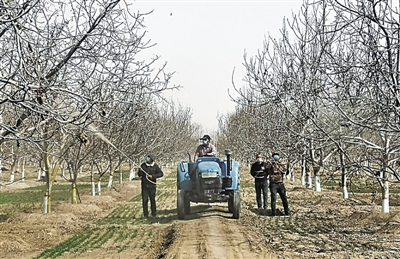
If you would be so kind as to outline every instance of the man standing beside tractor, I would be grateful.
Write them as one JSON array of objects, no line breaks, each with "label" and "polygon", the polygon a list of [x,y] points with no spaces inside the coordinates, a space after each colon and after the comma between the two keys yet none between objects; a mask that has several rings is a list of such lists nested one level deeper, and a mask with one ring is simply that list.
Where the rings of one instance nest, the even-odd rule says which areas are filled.
[{"label": "man standing beside tractor", "polygon": [[289,206],[286,194],[286,189],[283,182],[284,178],[284,175],[289,173],[289,171],[280,161],[280,155],[276,152],[272,154],[273,161],[267,163],[266,167],[269,177],[269,182],[270,180],[269,186],[271,194],[271,208],[272,216],[276,216],[276,198],[277,192],[280,196],[284,209],[284,214],[289,217],[290,213]]},{"label": "man standing beside tractor", "polygon": [[163,172],[160,168],[155,162],[155,155],[150,153],[147,157],[145,162],[141,164],[138,172],[138,176],[141,177],[142,204],[143,208],[143,214],[146,219],[149,215],[148,206],[148,202],[150,198],[151,212],[151,216],[156,218],[156,179],[164,176]]},{"label": "man standing beside tractor", "polygon": [[262,213],[262,211],[267,209],[268,205],[268,177],[267,173],[266,164],[263,160],[262,156],[259,152],[256,156],[256,162],[255,162],[251,165],[250,174],[254,177],[255,181],[256,199],[258,209],[259,213]]}]

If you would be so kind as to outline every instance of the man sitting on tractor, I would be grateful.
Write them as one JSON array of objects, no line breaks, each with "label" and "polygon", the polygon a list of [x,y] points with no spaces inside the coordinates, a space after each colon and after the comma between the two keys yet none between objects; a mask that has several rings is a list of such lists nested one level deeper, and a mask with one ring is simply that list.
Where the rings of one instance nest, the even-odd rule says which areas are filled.
[{"label": "man sitting on tractor", "polygon": [[200,157],[202,157],[207,156],[212,157],[216,156],[217,152],[215,147],[214,145],[210,143],[211,139],[212,138],[208,135],[204,135],[200,140],[202,141],[202,144],[199,145],[195,151],[194,160],[195,161]]}]

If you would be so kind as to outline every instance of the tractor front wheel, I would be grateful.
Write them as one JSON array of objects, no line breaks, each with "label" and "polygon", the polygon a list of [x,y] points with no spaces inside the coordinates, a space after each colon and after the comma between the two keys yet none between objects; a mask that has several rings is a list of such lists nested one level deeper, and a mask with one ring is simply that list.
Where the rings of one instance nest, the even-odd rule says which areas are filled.
[{"label": "tractor front wheel", "polygon": [[185,205],[188,206],[185,203],[185,191],[179,189],[177,193],[177,209],[178,219],[184,219],[185,217]]},{"label": "tractor front wheel", "polygon": [[239,219],[240,215],[241,207],[241,201],[240,194],[239,190],[235,190],[233,194],[233,202],[232,206],[233,218],[235,219]]}]

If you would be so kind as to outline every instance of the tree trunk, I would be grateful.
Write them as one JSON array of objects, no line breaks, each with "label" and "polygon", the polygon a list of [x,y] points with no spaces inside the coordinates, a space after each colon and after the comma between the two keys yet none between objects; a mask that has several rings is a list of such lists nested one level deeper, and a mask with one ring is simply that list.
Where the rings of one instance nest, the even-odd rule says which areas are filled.
[{"label": "tree trunk", "polygon": [[319,166],[315,166],[313,167],[315,182],[315,191],[317,192],[321,192],[320,174],[319,171],[320,173],[320,168]]},{"label": "tree trunk", "polygon": [[306,175],[306,187],[308,188],[312,188],[313,184],[312,186],[312,178],[310,172],[310,168],[309,170],[308,164],[305,169]]},{"label": "tree trunk", "polygon": [[22,181],[25,181],[25,157],[23,157],[22,160],[22,171],[21,175]]},{"label": "tree trunk", "polygon": [[349,198],[348,194],[347,185],[347,171],[345,166],[344,163],[343,153],[340,150],[340,163],[342,174],[342,191],[344,200]]},{"label": "tree trunk", "polygon": [[385,178],[383,181],[382,188],[381,186],[382,196],[382,212],[385,213],[389,213],[389,181]]},{"label": "tree trunk", "polygon": [[113,183],[113,178],[114,170],[114,166],[113,168],[112,163],[110,160],[110,174],[108,183],[107,188],[111,188]]},{"label": "tree trunk", "polygon": [[134,167],[132,163],[129,163],[130,168],[129,181],[131,181],[136,178]]},{"label": "tree trunk", "polygon": [[109,177],[109,179],[108,183],[107,188],[111,188],[112,187],[113,179],[113,173],[111,173]]},{"label": "tree trunk", "polygon": [[388,175],[387,171],[389,158],[388,155],[387,151],[385,154],[384,152],[383,158],[382,169],[380,177],[381,177],[381,183],[380,181],[381,186],[382,198],[382,212],[385,213],[389,213],[389,186]]},{"label": "tree trunk", "polygon": [[347,187],[347,179],[346,170],[347,169],[343,168],[342,179],[342,187],[341,185],[342,189],[343,197],[344,199],[348,199],[349,197]]},{"label": "tree trunk", "polygon": [[78,203],[77,198],[77,192],[76,183],[74,180],[72,183],[72,201],[71,199],[72,204],[76,204]]},{"label": "tree trunk", "polygon": [[13,183],[15,180],[15,173],[17,165],[17,160],[18,160],[17,156],[17,152],[18,148],[17,149],[14,153],[14,149],[12,145],[12,151],[11,149],[12,155],[11,153],[12,157],[12,161],[10,173],[10,183]]},{"label": "tree trunk", "polygon": [[45,197],[44,211],[42,211],[46,214],[51,212],[51,204],[52,184],[52,180],[51,182],[52,177],[50,177],[51,170],[49,154],[49,147],[47,143],[45,142],[43,146],[45,151],[43,154],[44,168],[46,186]]},{"label": "tree trunk", "polygon": [[304,186],[306,185],[305,177],[306,173],[306,162],[304,158],[302,158],[301,167],[301,185]]},{"label": "tree trunk", "polygon": [[101,193],[101,184],[102,180],[100,177],[97,184],[98,186],[98,194],[100,197]]},{"label": "tree trunk", "polygon": [[91,182],[92,192],[92,196],[95,196],[96,194],[96,189],[94,180],[93,171],[93,166],[94,166],[92,162],[91,167]]},{"label": "tree trunk", "polygon": [[119,183],[122,184],[123,179],[122,166],[123,165],[120,165],[119,170]]}]

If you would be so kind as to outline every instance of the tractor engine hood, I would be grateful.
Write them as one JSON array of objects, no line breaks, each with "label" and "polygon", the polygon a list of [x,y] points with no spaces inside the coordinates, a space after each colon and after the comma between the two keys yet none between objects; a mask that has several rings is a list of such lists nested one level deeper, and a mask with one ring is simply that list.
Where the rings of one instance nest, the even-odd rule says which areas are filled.
[{"label": "tractor engine hood", "polygon": [[210,178],[219,177],[221,174],[221,169],[218,163],[213,161],[204,161],[198,164],[198,171],[202,178]]}]

